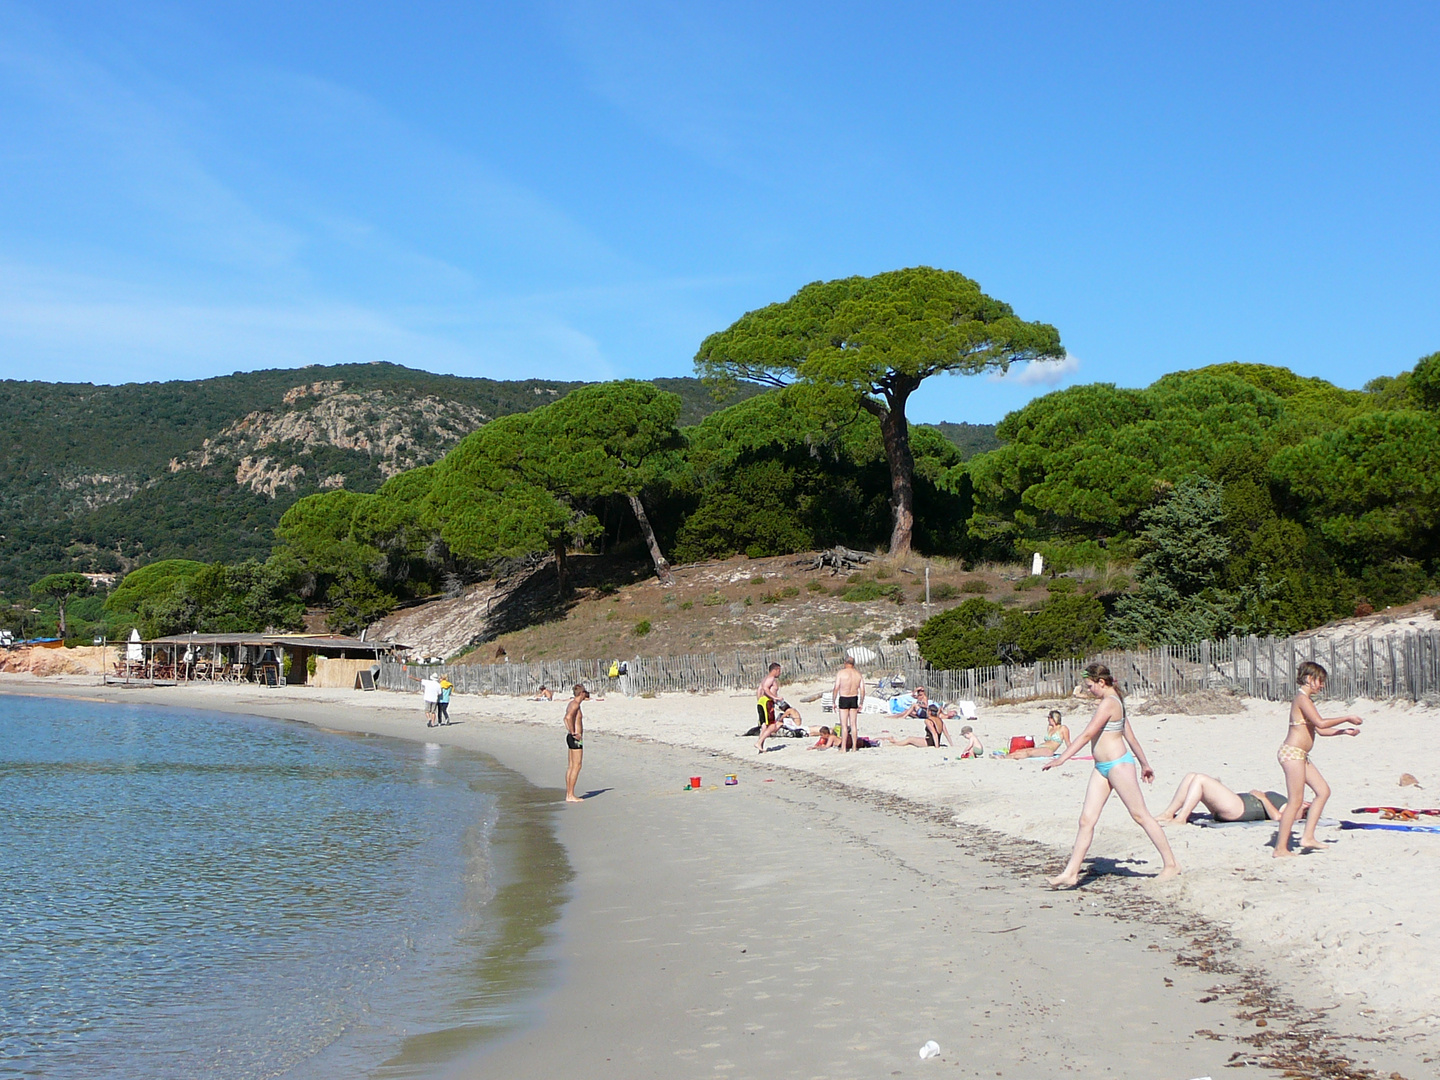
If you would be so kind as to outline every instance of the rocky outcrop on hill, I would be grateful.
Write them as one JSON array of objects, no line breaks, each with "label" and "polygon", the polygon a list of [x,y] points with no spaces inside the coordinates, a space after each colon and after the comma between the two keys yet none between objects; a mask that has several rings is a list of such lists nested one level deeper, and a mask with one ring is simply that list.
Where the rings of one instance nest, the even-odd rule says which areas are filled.
[{"label": "rocky outcrop on hill", "polygon": [[[284,409],[254,411],[204,441],[199,449],[169,462],[169,472],[204,468],[216,462],[236,462],[236,483],[273,498],[280,488],[296,488],[307,476],[307,463],[295,460],[303,451],[326,447],[362,453],[372,458],[383,478],[434,460],[491,418],[475,407],[431,396],[384,389],[347,391],[342,380],[324,380],[294,387],[283,396]],[[343,486],[345,475],[326,471],[307,479],[324,488]]]}]

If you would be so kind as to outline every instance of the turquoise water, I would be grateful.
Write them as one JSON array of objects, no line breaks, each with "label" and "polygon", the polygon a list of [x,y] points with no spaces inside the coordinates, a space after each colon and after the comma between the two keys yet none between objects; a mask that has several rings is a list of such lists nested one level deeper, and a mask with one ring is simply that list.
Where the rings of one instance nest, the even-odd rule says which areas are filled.
[{"label": "turquoise water", "polygon": [[192,711],[0,696],[0,1076],[295,1077],[419,1075],[522,1017],[528,993],[546,978],[537,954],[557,914],[569,870],[545,819],[552,801],[476,755],[437,746],[327,733],[296,724]]}]

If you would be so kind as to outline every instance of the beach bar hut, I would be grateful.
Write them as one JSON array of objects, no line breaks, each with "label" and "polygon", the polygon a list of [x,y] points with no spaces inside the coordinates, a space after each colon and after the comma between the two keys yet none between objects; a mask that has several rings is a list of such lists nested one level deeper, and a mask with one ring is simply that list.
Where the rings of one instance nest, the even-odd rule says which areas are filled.
[{"label": "beach bar hut", "polygon": [[379,662],[380,655],[402,651],[408,647],[388,641],[369,641],[337,635],[235,633],[231,634],[193,633],[154,638],[142,644],[153,665],[160,657],[167,676],[179,681],[255,682],[272,686],[306,684],[310,657],[364,662],[365,669]]}]

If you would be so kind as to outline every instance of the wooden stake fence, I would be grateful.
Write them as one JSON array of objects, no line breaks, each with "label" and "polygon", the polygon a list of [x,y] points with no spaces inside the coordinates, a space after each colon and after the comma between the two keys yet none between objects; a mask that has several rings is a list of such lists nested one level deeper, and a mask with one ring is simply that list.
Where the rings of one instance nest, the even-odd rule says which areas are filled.
[{"label": "wooden stake fence", "polygon": [[[1108,651],[1091,658],[1109,666],[1126,694],[1173,696],[1205,690],[1225,690],[1268,700],[1286,700],[1295,693],[1294,672],[1300,661],[1316,660],[1329,670],[1327,697],[1344,700],[1359,698],[1440,701],[1440,632],[1408,633],[1352,640],[1341,645],[1312,638],[1235,638],[1139,651]],[[577,681],[597,692],[642,695],[748,690],[757,687],[769,663],[780,662],[785,683],[829,678],[842,663],[847,650],[839,645],[789,646],[760,653],[715,653],[629,659],[627,676],[609,677],[610,661],[593,660],[481,665],[463,664],[408,666],[383,658],[379,685],[389,690],[418,690],[421,676],[448,677],[458,693],[530,696],[543,684],[564,696]],[[952,671],[932,670],[923,663],[912,640],[896,645],[865,646],[871,657],[859,665],[869,678],[902,674],[909,688],[924,684],[935,698],[990,704],[1006,699],[1067,696],[1079,684],[1087,661],[1077,659]]]}]

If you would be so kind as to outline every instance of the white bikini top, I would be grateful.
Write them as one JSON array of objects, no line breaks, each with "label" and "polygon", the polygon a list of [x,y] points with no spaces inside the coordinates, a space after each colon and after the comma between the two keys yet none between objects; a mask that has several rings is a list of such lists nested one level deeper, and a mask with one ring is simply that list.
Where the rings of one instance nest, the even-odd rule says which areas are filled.
[{"label": "white bikini top", "polygon": [[1124,699],[1118,698],[1122,707],[1122,716],[1118,719],[1113,719],[1107,722],[1102,730],[1105,732],[1110,732],[1123,733],[1126,720],[1126,715]]}]

